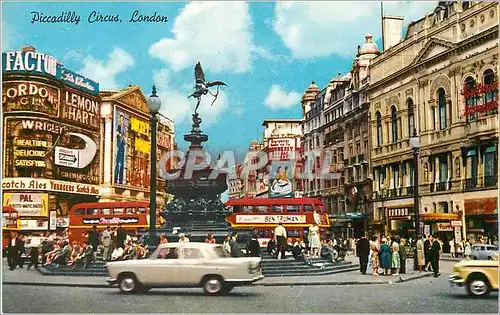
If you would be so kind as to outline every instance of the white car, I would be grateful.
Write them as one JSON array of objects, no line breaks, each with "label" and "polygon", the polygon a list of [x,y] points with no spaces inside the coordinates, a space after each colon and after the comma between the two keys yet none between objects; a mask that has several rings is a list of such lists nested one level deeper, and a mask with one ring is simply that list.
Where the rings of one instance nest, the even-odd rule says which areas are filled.
[{"label": "white car", "polygon": [[250,257],[232,258],[219,244],[196,243],[173,243],[161,244],[151,256],[146,259],[111,262],[106,264],[108,275],[107,282],[111,285],[118,284],[120,290],[127,293],[134,292],[147,292],[150,288],[173,287],[202,287],[207,294],[214,295],[230,292],[235,286],[249,284],[263,279],[260,257]]}]

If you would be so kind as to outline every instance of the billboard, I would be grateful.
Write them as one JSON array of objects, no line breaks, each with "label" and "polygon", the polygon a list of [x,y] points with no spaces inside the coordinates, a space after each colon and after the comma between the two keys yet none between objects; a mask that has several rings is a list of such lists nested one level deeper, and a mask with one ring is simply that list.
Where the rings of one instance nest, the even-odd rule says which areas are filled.
[{"label": "billboard", "polygon": [[293,173],[292,162],[290,161],[272,161],[271,166],[269,192],[269,198],[286,198],[293,197],[292,180]]},{"label": "billboard", "polygon": [[6,117],[4,127],[5,154],[4,175],[8,177],[16,177],[16,172],[37,169],[38,173],[44,171],[45,177],[74,182],[98,185],[100,181],[99,152],[99,133],[82,128],[78,128],[71,124],[66,124],[50,119],[27,116],[17,116],[15,117]]},{"label": "billboard", "polygon": [[48,194],[44,193],[3,193],[3,206],[12,206],[18,213],[20,217],[48,217]]},{"label": "billboard", "polygon": [[71,124],[84,127],[87,129],[96,130],[100,130],[100,104],[97,98],[82,93],[72,89],[66,88],[63,93],[62,110],[61,118]]},{"label": "billboard", "polygon": [[124,110],[115,106],[113,121],[114,148],[113,165],[113,184],[119,186],[139,190],[147,191],[149,188],[149,181],[150,171],[149,167],[150,151],[150,123],[146,120],[130,112]]},{"label": "billboard", "polygon": [[277,139],[270,139],[268,145],[269,159],[275,161],[282,161],[295,159],[294,158],[296,146],[296,138],[279,138]]},{"label": "billboard", "polygon": [[21,111],[26,111],[47,114],[48,116],[57,117],[59,116],[60,101],[60,89],[51,85],[32,81],[4,81],[2,92],[2,106],[4,112]]}]

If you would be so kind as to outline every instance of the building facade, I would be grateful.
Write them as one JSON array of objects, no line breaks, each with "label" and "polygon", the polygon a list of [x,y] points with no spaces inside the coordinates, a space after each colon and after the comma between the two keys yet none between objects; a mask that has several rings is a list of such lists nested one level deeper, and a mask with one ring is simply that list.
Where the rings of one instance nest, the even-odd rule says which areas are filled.
[{"label": "building facade", "polygon": [[100,106],[99,85],[93,81],[67,69],[54,57],[37,52],[34,47],[25,47],[20,51],[2,53],[2,76],[3,144],[2,205],[12,205],[19,213],[22,231],[45,231],[68,227],[68,210],[75,204],[85,202],[94,202],[98,200],[101,192],[100,181],[101,143]]},{"label": "building facade", "polygon": [[[425,234],[438,233],[444,241],[472,236],[477,233],[493,235],[497,233],[498,119],[498,3],[470,2],[444,4],[440,2],[435,11],[409,26],[405,37],[373,60],[370,69],[370,104],[374,206],[374,220],[385,222],[385,233],[412,234],[416,230],[413,222],[415,210],[420,212]],[[409,139],[414,133],[418,136],[420,145],[418,162],[419,182],[414,183],[414,165]],[[418,184],[421,209],[413,209],[413,194]]]},{"label": "building facade", "polygon": [[[150,157],[151,119],[146,99],[139,86],[132,86],[119,91],[101,91],[101,123],[103,132],[102,163],[101,167],[103,182],[101,201],[149,201],[150,173]],[[158,175],[157,208],[161,209],[170,199],[166,192],[165,181],[160,177],[162,173],[163,154],[174,148],[174,125],[172,121],[162,115],[158,115],[157,146],[157,157]]]}]

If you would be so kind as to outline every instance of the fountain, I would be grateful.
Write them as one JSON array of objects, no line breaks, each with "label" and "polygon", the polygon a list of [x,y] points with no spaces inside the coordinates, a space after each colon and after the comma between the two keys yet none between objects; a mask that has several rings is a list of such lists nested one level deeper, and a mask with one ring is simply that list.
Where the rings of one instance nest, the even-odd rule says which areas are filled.
[{"label": "fountain", "polygon": [[[200,128],[202,120],[198,112],[202,96],[209,94],[214,97],[212,104],[216,101],[219,91],[219,87],[227,84],[220,81],[206,82],[199,61],[195,68],[195,77],[196,81],[195,92],[189,96],[197,99],[197,104],[192,115],[192,128],[189,133],[184,135],[184,140],[190,143],[189,150],[184,156],[183,163],[166,172],[171,176],[166,179],[166,191],[174,196],[173,200],[166,205],[162,215],[166,222],[165,228],[158,231],[166,234],[169,241],[178,241],[178,233],[184,233],[193,241],[203,241],[208,233],[213,233],[217,241],[221,241],[228,232],[228,225],[224,218],[231,213],[220,199],[221,194],[227,190],[227,174],[222,171],[218,171],[212,175],[215,167],[208,165],[204,157],[206,154],[201,143],[208,142],[208,135],[204,134]],[[217,86],[217,92],[213,95],[208,88]]]}]

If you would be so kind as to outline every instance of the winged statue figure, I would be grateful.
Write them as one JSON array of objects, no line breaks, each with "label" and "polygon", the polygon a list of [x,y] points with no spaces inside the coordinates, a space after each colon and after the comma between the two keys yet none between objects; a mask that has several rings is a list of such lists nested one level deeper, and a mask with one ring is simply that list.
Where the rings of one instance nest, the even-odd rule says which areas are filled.
[{"label": "winged statue figure", "polygon": [[[206,81],[204,73],[200,62],[198,62],[195,67],[195,92],[191,94],[188,98],[192,97],[197,98],[198,102],[195,108],[195,114],[198,114],[197,110],[198,110],[201,100],[201,96],[208,94],[214,96],[214,100],[212,102],[211,107],[215,102],[219,93],[219,86],[227,86],[227,84],[221,81]],[[215,86],[217,87],[217,91],[214,95],[210,92],[209,88]]]}]

